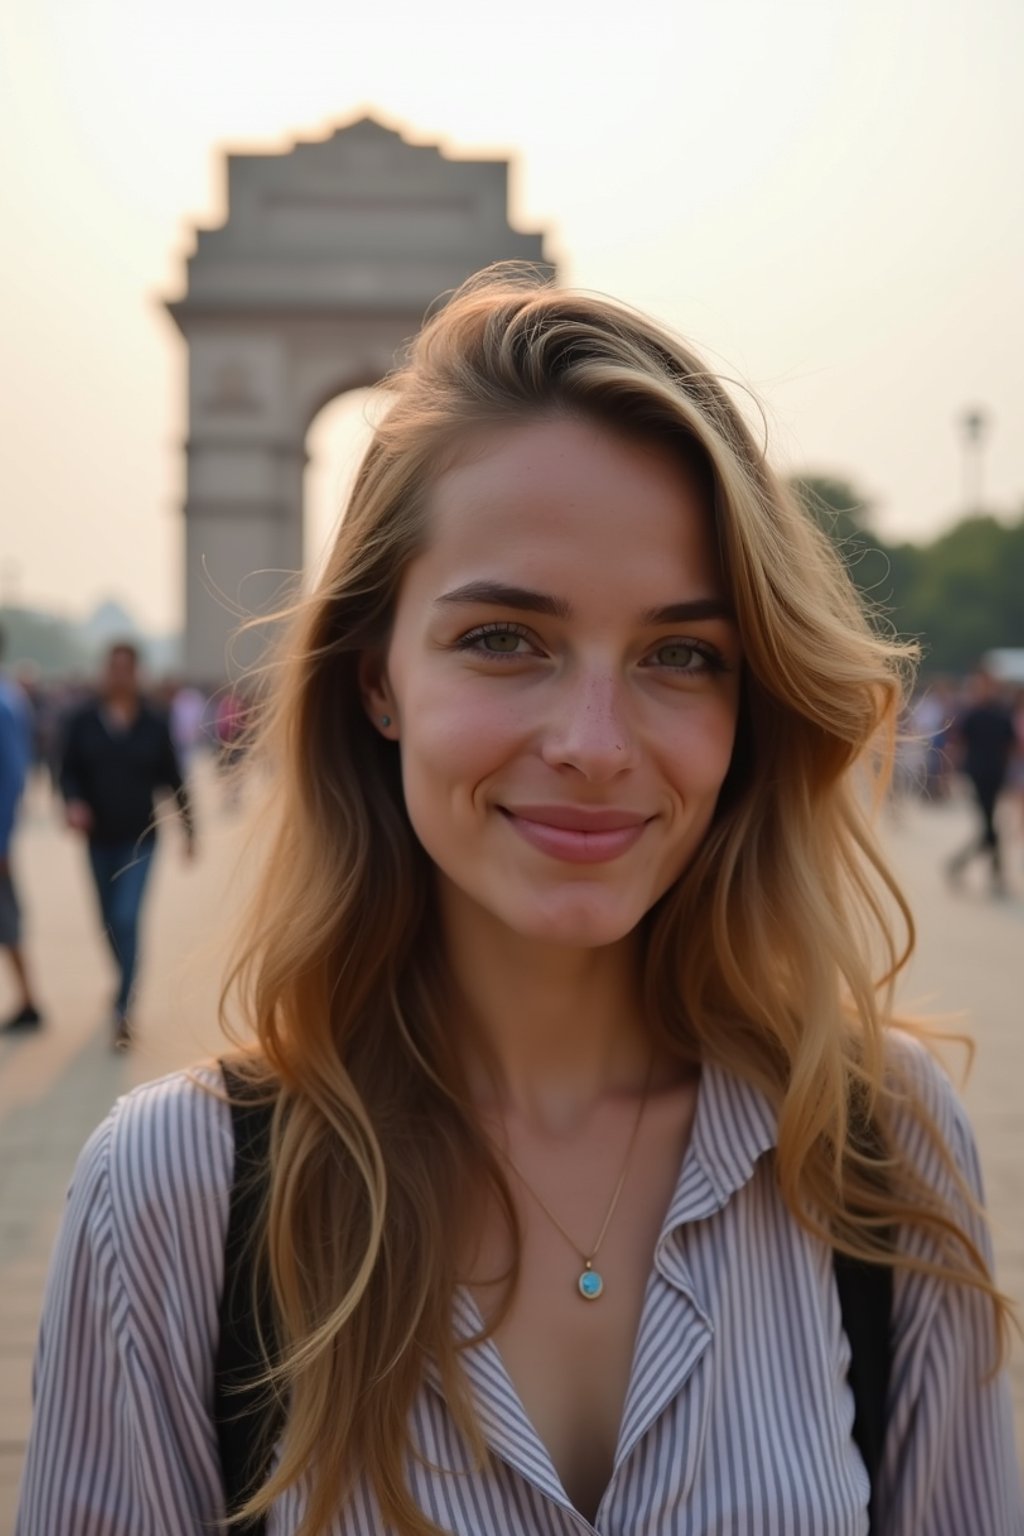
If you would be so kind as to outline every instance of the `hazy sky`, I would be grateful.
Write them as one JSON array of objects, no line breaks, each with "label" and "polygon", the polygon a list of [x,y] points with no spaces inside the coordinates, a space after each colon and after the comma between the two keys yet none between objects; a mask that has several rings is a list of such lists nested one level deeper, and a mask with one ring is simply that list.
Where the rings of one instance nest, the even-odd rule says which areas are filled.
[{"label": "hazy sky", "polygon": [[[847,474],[877,503],[883,529],[923,537],[958,515],[963,499],[958,414],[977,403],[993,413],[985,486],[991,507],[1011,514],[1024,506],[1024,171],[1024,6],[1015,0],[631,0],[521,0],[511,8],[460,0],[356,6],[325,0],[174,0],[0,0],[0,420],[0,595],[78,613],[111,593],[152,627],[177,626],[181,616],[184,344],[159,302],[181,292],[193,225],[223,220],[222,149],[282,149],[369,110],[420,142],[441,142],[450,154],[514,154],[512,221],[547,228],[564,280],[615,294],[666,319],[765,399],[777,461]],[[315,423],[310,444],[319,455],[308,525],[318,543],[329,520],[349,438],[331,407]]]}]

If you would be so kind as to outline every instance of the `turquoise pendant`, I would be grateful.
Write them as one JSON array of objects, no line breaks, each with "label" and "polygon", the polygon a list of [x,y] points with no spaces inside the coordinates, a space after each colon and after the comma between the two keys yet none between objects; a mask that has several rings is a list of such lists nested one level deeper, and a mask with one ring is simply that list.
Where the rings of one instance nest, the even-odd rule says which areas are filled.
[{"label": "turquoise pendant", "polygon": [[604,1284],[602,1276],[588,1264],[587,1268],[580,1274],[578,1281],[578,1288],[581,1295],[588,1300],[597,1300],[603,1292]]}]

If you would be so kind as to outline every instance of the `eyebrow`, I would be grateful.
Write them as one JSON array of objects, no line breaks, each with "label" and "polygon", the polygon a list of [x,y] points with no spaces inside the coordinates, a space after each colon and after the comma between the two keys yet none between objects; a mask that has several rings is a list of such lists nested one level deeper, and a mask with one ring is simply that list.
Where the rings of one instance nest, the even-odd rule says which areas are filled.
[{"label": "eyebrow", "polygon": [[[440,605],[487,605],[535,613],[562,620],[570,620],[573,614],[572,606],[564,599],[533,590],[486,580],[479,580],[468,583],[442,595],[435,601]],[[715,619],[733,620],[730,604],[722,597],[703,597],[650,609],[640,615],[640,624],[651,626]]]}]

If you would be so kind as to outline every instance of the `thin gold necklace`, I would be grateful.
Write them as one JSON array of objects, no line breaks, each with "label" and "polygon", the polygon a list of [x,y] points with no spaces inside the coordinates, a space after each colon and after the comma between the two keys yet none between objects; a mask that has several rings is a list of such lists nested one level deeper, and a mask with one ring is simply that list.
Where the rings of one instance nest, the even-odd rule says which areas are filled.
[{"label": "thin gold necklace", "polygon": [[624,1187],[632,1154],[649,1097],[654,1065],[654,1056],[652,1052],[643,1091],[625,1153],[620,1174],[597,1237],[589,1253],[580,1247],[522,1172],[509,1153],[502,1146],[498,1148],[528,1193],[582,1261],[583,1269],[577,1278],[577,1290],[585,1300],[594,1301],[603,1294],[605,1287],[604,1277],[593,1266],[609,1228]]}]

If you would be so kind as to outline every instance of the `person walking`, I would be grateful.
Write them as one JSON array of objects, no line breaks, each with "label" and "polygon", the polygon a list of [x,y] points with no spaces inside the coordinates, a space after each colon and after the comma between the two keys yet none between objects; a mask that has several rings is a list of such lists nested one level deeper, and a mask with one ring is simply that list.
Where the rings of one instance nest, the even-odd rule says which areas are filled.
[{"label": "person walking", "polygon": [[971,679],[966,708],[955,722],[953,733],[954,749],[960,753],[960,768],[970,782],[980,819],[980,831],[946,863],[947,876],[954,887],[959,887],[965,869],[976,857],[987,855],[990,862],[990,888],[993,895],[1002,896],[1006,891],[998,828],[995,817],[997,802],[1006,781],[1017,743],[1017,736],[1012,714],[1000,697],[997,681],[985,670],[978,670]]},{"label": "person walking", "polygon": [[113,644],[107,656],[98,699],[83,706],[68,723],[59,779],[69,828],[84,835],[104,929],[118,968],[119,980],[113,1007],[114,1048],[124,1049],[131,1041],[131,1008],[137,972],[139,917],[155,848],[154,792],[163,788],[175,796],[184,826],[186,858],[194,857],[195,841],[191,804],[165,717],[148,705],[140,692],[137,648],[128,642]]},{"label": "person walking", "polygon": [[[17,990],[17,1004],[13,1012],[0,1026],[2,1034],[12,1034],[39,1029],[42,1023],[42,1015],[36,1000],[22,943],[21,909],[11,870],[11,843],[19,807],[33,759],[33,724],[30,703],[17,683],[0,673],[0,946],[6,952]],[[5,635],[0,628],[0,658],[4,651]]]},{"label": "person walking", "polygon": [[207,705],[206,695],[198,688],[191,684],[172,681],[168,689],[168,716],[169,726],[183,774],[189,776],[203,744],[203,728]]}]

